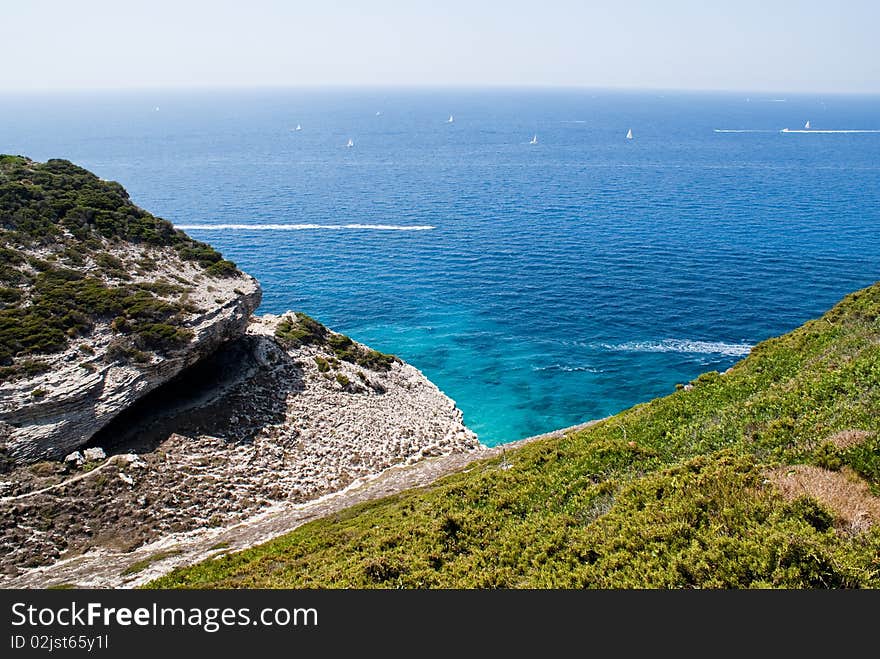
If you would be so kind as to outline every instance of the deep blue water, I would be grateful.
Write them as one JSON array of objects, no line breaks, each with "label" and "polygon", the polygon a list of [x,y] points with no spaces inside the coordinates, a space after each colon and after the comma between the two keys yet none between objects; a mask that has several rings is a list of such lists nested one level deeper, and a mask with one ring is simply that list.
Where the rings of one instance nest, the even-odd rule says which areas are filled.
[{"label": "deep blue water", "polygon": [[[435,227],[420,231],[361,229],[243,230],[188,230],[192,236],[210,242],[263,283],[265,313],[299,309],[378,349],[398,354],[422,370],[460,405],[467,421],[485,443],[498,443],[600,417],[669,391],[706,370],[727,368],[759,340],[782,333],[823,312],[845,294],[880,279],[880,133],[782,134],[783,128],[880,129],[880,97],[551,91],[276,90],[240,92],[151,92],[0,96],[0,152],[67,158],[126,187],[136,203],[178,225],[355,224]],[[765,132],[718,133],[714,129],[745,129]]]}]

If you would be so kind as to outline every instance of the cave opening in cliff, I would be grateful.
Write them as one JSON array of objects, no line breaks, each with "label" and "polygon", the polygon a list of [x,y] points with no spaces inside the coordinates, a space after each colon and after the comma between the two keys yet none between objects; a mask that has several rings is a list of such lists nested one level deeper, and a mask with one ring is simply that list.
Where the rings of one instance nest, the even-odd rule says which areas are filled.
[{"label": "cave opening in cliff", "polygon": [[228,343],[151,392],[116,417],[89,440],[85,447],[101,447],[109,453],[135,452],[140,453],[152,451],[174,433],[189,436],[208,435],[236,442],[249,441],[262,425],[283,420],[287,397],[290,393],[302,390],[301,370],[287,363],[287,377],[269,386],[258,381],[264,376],[257,355],[260,344],[267,340],[263,337],[245,336]]}]

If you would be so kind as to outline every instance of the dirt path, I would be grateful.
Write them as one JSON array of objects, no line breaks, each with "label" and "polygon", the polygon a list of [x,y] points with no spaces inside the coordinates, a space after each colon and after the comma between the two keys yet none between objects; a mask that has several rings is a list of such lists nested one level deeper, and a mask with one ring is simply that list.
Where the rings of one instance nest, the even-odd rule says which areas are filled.
[{"label": "dirt path", "polygon": [[43,567],[29,569],[15,577],[0,576],[0,588],[42,588],[65,585],[86,588],[134,588],[171,571],[175,567],[194,564],[209,557],[246,549],[284,534],[307,522],[335,513],[356,504],[377,499],[415,487],[425,486],[478,460],[498,456],[525,443],[552,437],[558,437],[568,432],[584,428],[597,422],[590,422],[496,447],[426,459],[411,465],[392,467],[374,476],[354,482],[345,489],[302,504],[276,506],[244,521],[225,528],[200,530],[169,535],[129,552],[116,552],[104,549],[96,550]]},{"label": "dirt path", "polygon": [[80,474],[53,485],[24,493],[19,495],[0,497],[0,504],[5,503],[9,503],[30,498],[48,492],[61,489],[80,481],[94,476],[110,465],[118,462],[118,456],[112,456],[103,463],[91,470]]}]

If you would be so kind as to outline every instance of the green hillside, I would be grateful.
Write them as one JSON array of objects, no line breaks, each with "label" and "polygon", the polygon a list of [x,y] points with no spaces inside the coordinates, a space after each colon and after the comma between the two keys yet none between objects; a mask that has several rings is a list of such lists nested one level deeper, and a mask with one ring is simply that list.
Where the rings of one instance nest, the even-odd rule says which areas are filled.
[{"label": "green hillside", "polygon": [[585,430],[558,439],[536,442],[438,481],[432,486],[355,507],[335,517],[316,521],[259,547],[176,571],[150,584],[154,587],[386,587],[596,587],[605,588],[880,587],[880,310],[880,283],[847,297],[824,316],[784,336],[765,341],[726,374],[707,373],[670,395],[634,407]]}]

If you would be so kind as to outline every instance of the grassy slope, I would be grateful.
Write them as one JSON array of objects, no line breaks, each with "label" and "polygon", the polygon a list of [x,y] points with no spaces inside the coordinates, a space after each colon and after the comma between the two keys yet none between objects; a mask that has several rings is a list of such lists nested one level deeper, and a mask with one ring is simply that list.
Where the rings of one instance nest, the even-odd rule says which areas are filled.
[{"label": "grassy slope", "polygon": [[[880,283],[847,297],[826,315],[782,337],[765,341],[726,375],[704,374],[688,389],[634,407],[591,428],[559,439],[542,441],[507,454],[512,467],[503,469],[498,459],[477,463],[472,470],[446,477],[434,485],[352,508],[336,517],[315,521],[260,547],[177,571],[150,584],[154,587],[861,587],[880,587],[880,529],[853,532],[827,508],[808,496],[786,501],[767,479],[768,466],[811,462],[869,482],[875,496],[880,489]],[[825,440],[838,430],[872,431],[866,443],[838,450]]]}]

